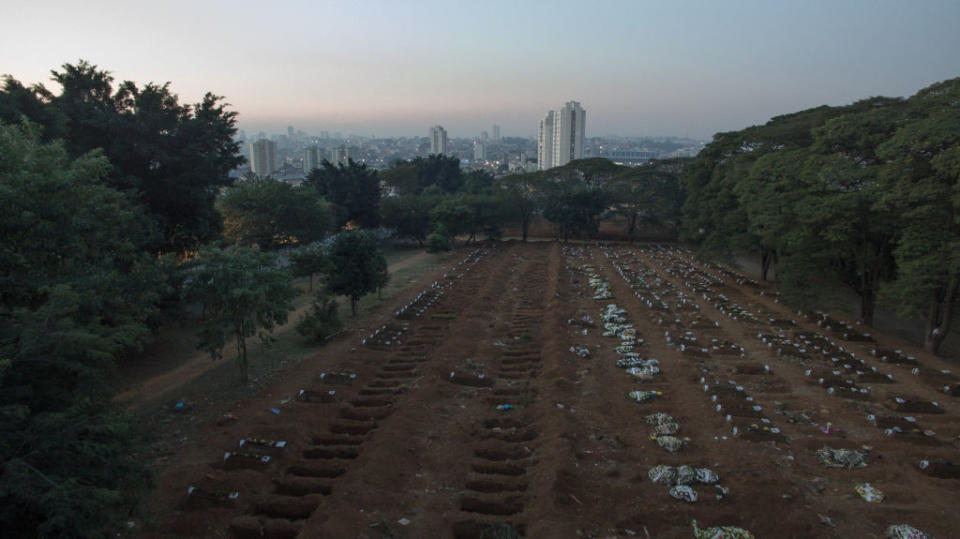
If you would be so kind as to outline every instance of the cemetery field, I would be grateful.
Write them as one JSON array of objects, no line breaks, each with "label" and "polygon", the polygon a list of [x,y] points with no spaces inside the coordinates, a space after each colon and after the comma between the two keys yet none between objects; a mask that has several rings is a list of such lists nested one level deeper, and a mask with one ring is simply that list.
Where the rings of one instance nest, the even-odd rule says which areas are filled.
[{"label": "cemetery field", "polygon": [[150,537],[408,537],[412,538],[607,537],[692,537],[692,520],[701,528],[734,525],[760,537],[884,537],[890,525],[908,524],[936,537],[951,537],[960,526],[959,383],[955,366],[899,339],[819,313],[797,313],[779,304],[775,292],[725,267],[704,264],[674,247],[504,242],[466,248],[458,258],[395,296],[393,308],[371,312],[364,327],[336,340],[218,420],[210,422],[159,464],[157,496],[149,504],[155,523],[146,527]]}]

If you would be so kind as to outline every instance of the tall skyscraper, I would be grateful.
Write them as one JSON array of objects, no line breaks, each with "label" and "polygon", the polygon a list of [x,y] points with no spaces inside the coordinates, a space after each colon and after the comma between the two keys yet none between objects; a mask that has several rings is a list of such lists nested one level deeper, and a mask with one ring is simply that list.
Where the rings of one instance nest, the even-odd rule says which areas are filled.
[{"label": "tall skyscraper", "polygon": [[585,118],[585,111],[577,101],[569,101],[554,113],[553,162],[554,167],[561,166],[571,161],[583,158],[584,152]]},{"label": "tall skyscraper", "polygon": [[546,170],[553,167],[553,145],[554,123],[554,111],[547,112],[543,119],[540,122],[538,132],[538,141],[537,162],[539,170]]},{"label": "tall skyscraper", "polygon": [[322,162],[323,150],[316,146],[311,146],[303,150],[303,172],[308,175],[313,170],[320,167],[320,163]]},{"label": "tall skyscraper", "polygon": [[482,140],[473,140],[474,160],[476,161],[486,161],[486,143]]},{"label": "tall skyscraper", "polygon": [[251,144],[250,156],[251,168],[252,172],[259,176],[266,176],[272,174],[278,169],[276,159],[276,142],[266,139],[260,139]]},{"label": "tall skyscraper", "polygon": [[430,128],[430,154],[443,154],[447,153],[447,133],[443,126],[437,125]]},{"label": "tall skyscraper", "polygon": [[497,141],[500,140],[500,128],[499,124],[493,124],[492,128],[492,132],[493,140]]},{"label": "tall skyscraper", "polygon": [[584,150],[585,122],[585,111],[577,101],[571,101],[554,111],[549,111],[540,124],[538,135],[538,170],[544,170],[563,165],[575,160],[583,158]]}]

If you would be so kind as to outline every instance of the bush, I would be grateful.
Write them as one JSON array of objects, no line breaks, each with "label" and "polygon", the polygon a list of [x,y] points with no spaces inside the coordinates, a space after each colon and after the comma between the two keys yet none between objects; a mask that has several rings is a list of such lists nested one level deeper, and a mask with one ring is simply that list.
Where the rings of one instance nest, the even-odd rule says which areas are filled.
[{"label": "bush", "polygon": [[426,250],[430,253],[436,253],[450,251],[452,247],[452,242],[447,233],[446,227],[442,224],[438,224],[434,232],[427,236],[426,241]]},{"label": "bush", "polygon": [[328,341],[342,329],[342,323],[338,316],[338,309],[336,301],[325,293],[318,292],[308,312],[300,320],[296,328],[297,332],[314,342],[322,343]]}]

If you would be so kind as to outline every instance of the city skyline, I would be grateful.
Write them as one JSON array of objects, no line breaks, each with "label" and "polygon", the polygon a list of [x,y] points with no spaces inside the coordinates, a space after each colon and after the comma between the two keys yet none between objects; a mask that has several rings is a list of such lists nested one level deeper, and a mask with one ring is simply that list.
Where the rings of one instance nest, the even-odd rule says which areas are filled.
[{"label": "city skyline", "polygon": [[875,95],[905,97],[934,82],[959,76],[960,3],[940,0],[909,3],[886,0],[831,2],[604,2],[586,11],[579,2],[530,2],[518,10],[512,2],[491,1],[481,11],[468,4],[441,2],[283,2],[267,10],[255,3],[133,3],[103,0],[91,2],[14,3],[5,7],[6,30],[0,36],[0,50],[17,51],[5,58],[0,70],[27,85],[41,83],[52,89],[48,71],[84,59],[112,73],[116,82],[168,82],[184,103],[197,103],[207,91],[223,96],[239,114],[238,127],[249,132],[283,132],[289,124],[314,134],[322,130],[389,137],[421,135],[431,125],[444,125],[451,137],[472,137],[499,124],[502,136],[534,137],[544,109],[572,98],[590,105],[591,119],[587,136],[682,136],[708,139],[712,134],[764,123],[771,117],[821,105],[843,105]]}]

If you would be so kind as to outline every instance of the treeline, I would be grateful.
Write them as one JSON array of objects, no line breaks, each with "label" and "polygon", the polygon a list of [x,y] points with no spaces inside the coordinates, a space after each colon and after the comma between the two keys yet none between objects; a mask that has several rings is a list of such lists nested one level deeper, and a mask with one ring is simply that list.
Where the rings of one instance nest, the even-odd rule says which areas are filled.
[{"label": "treeline", "polygon": [[539,215],[554,224],[558,239],[595,237],[601,220],[620,216],[625,224],[624,235],[632,239],[644,222],[677,227],[683,198],[679,180],[689,159],[659,161],[640,167],[620,167],[605,159],[585,159],[546,171],[495,178],[485,171],[463,172],[456,157],[433,155],[396,163],[389,169],[378,172],[352,160],[335,165],[325,161],[297,187],[269,177],[250,176],[226,189],[216,205],[224,219],[224,234],[230,241],[265,248],[300,247],[322,240],[328,233],[345,227],[380,228],[385,234],[414,241],[431,251],[448,250],[458,241],[501,238],[505,227],[516,227],[525,242],[532,220]]},{"label": "treeline", "polygon": [[953,79],[927,87],[908,99],[875,97],[841,107],[824,106],[774,118],[764,125],[717,135],[688,168],[683,185],[686,197],[681,219],[682,238],[700,243],[703,255],[728,259],[746,252],[760,257],[764,280],[773,268],[779,288],[789,302],[801,306],[814,306],[837,284],[859,295],[861,321],[872,326],[878,300],[896,307],[900,313],[925,320],[925,349],[936,353],[948,331],[957,305],[960,276],[960,230],[957,223],[960,198],[960,79]]},{"label": "treeline", "polygon": [[[663,161],[640,167],[622,167],[603,159],[580,160],[547,171],[510,175],[496,179],[481,171],[460,175],[456,159],[433,156],[408,163],[401,163],[382,174],[383,181],[392,194],[382,200],[383,223],[398,234],[433,247],[446,244],[457,236],[472,238],[499,238],[507,225],[518,227],[522,240],[527,241],[530,224],[537,214],[554,224],[558,240],[573,237],[595,237],[600,220],[616,215],[622,216],[626,223],[625,235],[632,239],[644,221],[676,226],[680,207],[680,177],[684,164],[683,160]],[[433,167],[445,168],[447,172],[436,175],[430,173]],[[435,177],[442,181],[430,182]]]}]

